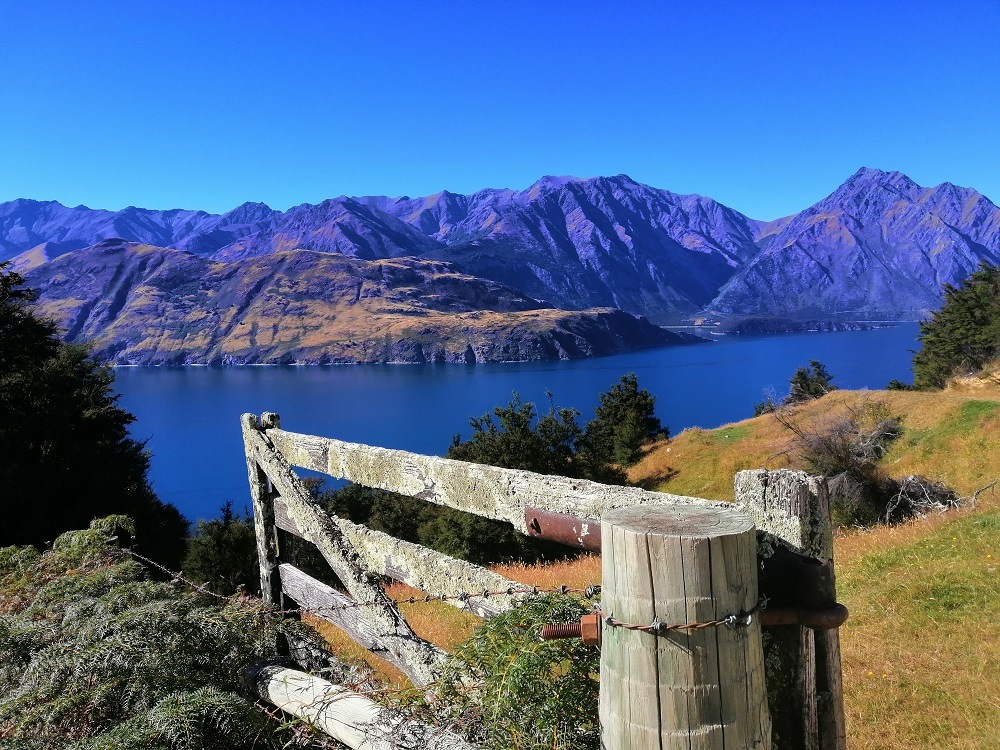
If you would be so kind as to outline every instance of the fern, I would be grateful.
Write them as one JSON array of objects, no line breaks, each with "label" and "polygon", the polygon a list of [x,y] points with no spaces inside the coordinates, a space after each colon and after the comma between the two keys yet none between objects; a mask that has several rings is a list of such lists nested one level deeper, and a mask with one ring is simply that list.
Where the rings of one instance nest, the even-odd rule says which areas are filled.
[{"label": "fern", "polygon": [[3,750],[66,747],[83,749],[190,750],[204,748],[227,750],[280,747],[287,738],[241,695],[240,675],[246,664],[272,655],[278,628],[299,627],[267,616],[249,600],[232,602],[223,607],[204,596],[181,591],[171,584],[146,580],[144,569],[113,544],[117,531],[132,532],[127,518],[115,517],[95,521],[89,529],[60,535],[50,550],[40,555],[29,547],[0,549],[0,700],[0,746]]}]

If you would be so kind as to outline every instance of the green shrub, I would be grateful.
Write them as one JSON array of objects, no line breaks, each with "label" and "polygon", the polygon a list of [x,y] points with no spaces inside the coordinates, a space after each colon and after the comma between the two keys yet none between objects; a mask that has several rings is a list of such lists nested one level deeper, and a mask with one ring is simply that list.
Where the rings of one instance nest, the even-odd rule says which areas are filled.
[{"label": "green shrub", "polygon": [[[477,629],[472,637],[457,649],[442,680],[436,697],[442,708],[453,720],[463,720],[470,738],[484,747],[499,750],[596,750],[600,747],[598,713],[599,649],[577,639],[542,641],[538,634],[543,624],[576,622],[591,609],[581,600],[572,596],[549,595],[527,600],[516,608],[489,620]],[[467,684],[482,686],[472,690],[466,689]]]},{"label": "green shrub", "polygon": [[196,535],[188,540],[188,550],[183,562],[183,572],[189,579],[203,584],[212,592],[228,595],[240,590],[260,596],[260,577],[253,517],[249,513],[239,516],[232,511],[232,502],[228,501],[221,508],[219,519],[199,521]]},{"label": "green shrub", "polygon": [[945,386],[949,378],[957,374],[973,374],[978,372],[990,361],[1000,355],[1000,267],[984,263],[959,286],[944,285],[944,304],[928,321],[922,322],[920,335],[921,349],[913,356],[914,386],[918,389],[937,389]]}]

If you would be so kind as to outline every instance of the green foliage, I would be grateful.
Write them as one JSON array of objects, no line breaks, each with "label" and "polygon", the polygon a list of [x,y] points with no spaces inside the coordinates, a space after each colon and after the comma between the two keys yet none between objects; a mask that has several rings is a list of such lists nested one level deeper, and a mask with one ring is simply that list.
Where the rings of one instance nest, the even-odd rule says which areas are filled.
[{"label": "green foliage", "polygon": [[233,513],[232,502],[228,501],[222,506],[220,518],[208,521],[202,520],[198,522],[197,534],[189,540],[187,553],[183,562],[184,575],[196,582],[203,583],[213,592],[226,595],[232,594],[239,589],[254,595],[260,595],[260,580],[256,549],[256,538],[253,519],[249,513],[239,516]]},{"label": "green foliage", "polygon": [[601,394],[595,417],[587,426],[585,438],[586,447],[592,465],[602,466],[613,464],[624,467],[634,464],[641,457],[641,448],[652,440],[669,437],[668,432],[654,413],[655,399],[647,390],[639,388],[635,373],[628,373],[607,391]]},{"label": "green foliage", "polygon": [[913,357],[914,385],[917,389],[934,389],[943,388],[951,376],[977,373],[990,361],[1000,355],[1000,267],[984,264],[957,287],[944,285],[944,304],[928,321],[922,322],[920,335],[921,349]]},{"label": "green foliage", "polygon": [[815,360],[811,360],[808,367],[797,369],[790,380],[790,391],[783,403],[794,404],[822,397],[837,387],[832,384],[834,376],[830,374],[823,363]]},{"label": "green foliage", "polygon": [[[329,512],[401,539],[419,544],[458,558],[481,564],[516,561],[535,562],[542,559],[559,559],[572,551],[561,545],[529,538],[516,531],[508,524],[433,504],[414,498],[352,484],[333,491],[323,489],[321,485],[312,482],[311,490],[321,506]],[[291,551],[299,560],[292,563],[304,570],[323,571],[325,564],[308,550],[296,544]]]},{"label": "green foliage", "polygon": [[135,518],[137,547],[148,555],[176,568],[183,552],[187,523],[175,508],[158,500],[148,484],[149,457],[142,443],[129,437],[127,429],[135,418],[117,405],[112,371],[92,358],[86,348],[61,342],[52,323],[37,317],[29,306],[35,294],[23,286],[23,279],[0,264],[0,456],[0,495],[10,508],[16,508],[0,527],[0,545],[46,545],[64,530],[86,526],[94,517],[123,512]]},{"label": "green foliage", "polygon": [[774,402],[769,395],[765,400],[754,405],[753,416],[756,417],[775,412],[779,405]]},{"label": "green foliage", "polygon": [[[470,639],[457,649],[442,680],[437,697],[454,718],[473,718],[468,733],[485,748],[528,750],[595,750],[600,747],[598,716],[599,649],[582,643],[579,639],[543,641],[537,637],[543,624],[575,622],[590,609],[580,600],[570,596],[550,595],[528,600],[516,608],[490,620],[478,628]],[[464,682],[483,686],[471,692],[463,687]]]},{"label": "green foliage", "polygon": [[898,379],[892,378],[886,386],[886,390],[895,391],[908,391],[915,390],[914,386]]},{"label": "green foliage", "polygon": [[457,434],[447,453],[448,458],[547,474],[558,474],[566,476],[582,476],[582,469],[576,459],[576,453],[584,433],[577,423],[579,412],[572,409],[557,409],[552,405],[547,413],[539,417],[533,403],[523,403],[516,392],[507,406],[497,406],[492,415],[488,414],[470,419],[473,435],[464,443]]},{"label": "green foliage", "polygon": [[96,520],[88,530],[61,534],[52,549],[42,554],[22,548],[0,550],[0,653],[0,749],[34,750],[53,747],[150,749],[215,748],[222,750],[279,747],[282,738],[240,693],[242,668],[257,659],[273,657],[278,630],[301,627],[266,616],[251,600],[237,600],[223,606],[202,596],[178,591],[172,584],[146,580],[144,569],[113,543],[113,536],[128,530],[127,518]]}]

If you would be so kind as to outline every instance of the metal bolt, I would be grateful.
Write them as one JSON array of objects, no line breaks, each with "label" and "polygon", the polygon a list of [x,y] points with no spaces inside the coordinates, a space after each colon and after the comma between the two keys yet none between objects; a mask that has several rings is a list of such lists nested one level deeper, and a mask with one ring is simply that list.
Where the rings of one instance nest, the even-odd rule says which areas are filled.
[{"label": "metal bolt", "polygon": [[572,638],[581,638],[586,645],[601,645],[601,624],[602,614],[598,612],[582,616],[579,622],[562,624],[552,624],[543,626],[540,637],[544,640]]}]

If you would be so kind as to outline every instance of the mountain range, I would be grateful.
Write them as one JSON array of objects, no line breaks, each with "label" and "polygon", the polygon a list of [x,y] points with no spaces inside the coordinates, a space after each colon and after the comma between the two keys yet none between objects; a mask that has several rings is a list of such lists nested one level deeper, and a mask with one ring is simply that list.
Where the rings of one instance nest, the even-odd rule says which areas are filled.
[{"label": "mountain range", "polygon": [[[127,278],[140,285],[152,256],[194,281],[226,274],[271,277],[290,262],[288,253],[301,252],[310,274],[332,274],[327,290],[313,289],[317,297],[383,265],[472,285],[461,312],[422,301],[424,284],[394,287],[389,297],[418,311],[468,315],[486,288],[511,301],[512,309],[482,311],[509,316],[540,313],[550,324],[560,314],[576,311],[577,320],[624,322],[604,308],[614,308],[662,325],[696,317],[777,316],[800,320],[917,319],[941,304],[943,283],[958,284],[982,262],[1000,263],[1000,209],[978,191],[949,184],[923,188],[901,173],[862,168],[825,199],[795,215],[771,221],[755,220],[710,198],[678,194],[640,184],[624,175],[583,179],[547,176],[523,191],[487,189],[468,195],[445,192],[422,198],[342,197],[281,211],[250,202],[222,215],[190,210],[159,211],[130,207],[116,212],[21,199],[0,204],[0,260],[9,259],[40,289],[45,308],[58,311],[70,337],[92,338],[109,329],[108,309],[128,328],[150,312],[136,303],[136,286],[122,285]],[[117,270],[95,272],[86,293],[66,285],[66,277],[102,257],[106,267],[114,256]],[[648,322],[640,319],[611,335],[627,347],[626,327],[645,345],[656,343]],[[206,310],[222,298],[206,293],[169,303]],[[456,346],[437,350],[430,343],[424,358],[462,359]],[[340,358],[344,352],[295,351],[309,359]],[[563,346],[565,356],[581,356],[593,346]],[[507,354],[542,350],[521,342]],[[120,240],[111,254],[105,240]],[[289,355],[267,350],[268,357]]]}]

